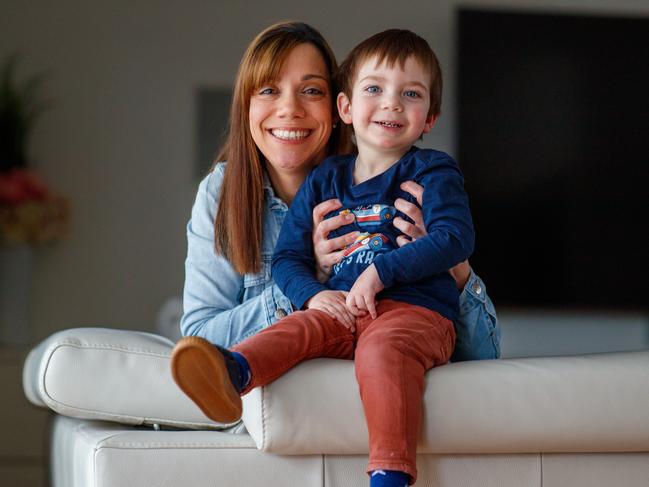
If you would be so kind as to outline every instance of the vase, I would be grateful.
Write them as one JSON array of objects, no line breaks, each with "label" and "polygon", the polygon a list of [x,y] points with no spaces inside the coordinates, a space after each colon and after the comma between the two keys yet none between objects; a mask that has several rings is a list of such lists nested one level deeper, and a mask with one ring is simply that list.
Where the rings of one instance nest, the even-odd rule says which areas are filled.
[{"label": "vase", "polygon": [[31,246],[26,244],[16,245],[0,246],[0,345],[25,345],[29,343],[31,337],[30,328],[30,301],[32,288],[33,250]]}]

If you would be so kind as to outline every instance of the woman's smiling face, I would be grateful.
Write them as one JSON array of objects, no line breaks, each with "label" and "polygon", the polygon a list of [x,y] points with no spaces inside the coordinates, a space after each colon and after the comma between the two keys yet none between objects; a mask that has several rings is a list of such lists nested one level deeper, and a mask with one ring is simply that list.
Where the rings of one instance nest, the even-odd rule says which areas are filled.
[{"label": "woman's smiling face", "polygon": [[268,169],[279,174],[306,174],[312,167],[326,156],[326,150],[332,129],[332,97],[328,72],[324,59],[317,48],[307,42],[295,47],[286,58],[276,79],[268,82],[254,91],[250,100],[249,121],[252,138],[270,166]]}]

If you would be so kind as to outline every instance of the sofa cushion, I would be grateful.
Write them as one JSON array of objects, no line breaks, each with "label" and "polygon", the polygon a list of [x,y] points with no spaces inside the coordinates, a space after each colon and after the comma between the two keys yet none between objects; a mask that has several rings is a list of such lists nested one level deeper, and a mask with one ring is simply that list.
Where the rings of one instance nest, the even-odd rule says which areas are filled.
[{"label": "sofa cushion", "polygon": [[[324,485],[323,459],[321,455],[281,457],[260,452],[247,434],[232,434],[215,431],[157,431],[102,422],[56,416],[52,425],[50,486],[55,487],[224,487],[236,486],[255,487],[280,486],[319,487]],[[9,480],[5,485],[17,485]]]},{"label": "sofa cushion", "polygon": [[[567,357],[535,358],[456,363],[433,369],[427,373],[422,426],[418,452],[447,454],[553,452],[626,452],[649,451],[649,351],[612,353]],[[244,397],[244,424],[260,449],[279,454],[304,454],[319,453],[359,454],[368,452],[367,431],[352,362],[333,359],[319,359],[305,362],[268,386],[256,389]]]},{"label": "sofa cushion", "polygon": [[[514,359],[450,364],[427,372],[419,452],[448,454],[552,452],[629,452],[649,450],[649,351],[561,357]],[[185,428],[224,429],[234,427],[212,422],[179,390],[172,380],[169,368],[169,358],[173,343],[165,338],[142,332],[93,328],[65,330],[51,336],[30,353],[25,364],[23,378],[26,395],[36,404],[47,406],[61,414],[79,418],[100,419],[130,424],[157,424]],[[318,358],[301,364],[269,386],[256,389],[244,397],[244,423],[259,449],[281,454],[367,454],[367,432],[352,361]]]},{"label": "sofa cushion", "polygon": [[169,364],[173,342],[157,335],[141,332],[100,328],[77,328],[59,332],[51,336],[30,352],[23,367],[23,384],[26,396],[34,404],[48,407],[60,414],[77,418],[106,420],[129,424],[156,424],[182,428],[203,429],[227,429],[234,425],[216,423],[205,417],[198,407],[182,393],[173,381]]}]

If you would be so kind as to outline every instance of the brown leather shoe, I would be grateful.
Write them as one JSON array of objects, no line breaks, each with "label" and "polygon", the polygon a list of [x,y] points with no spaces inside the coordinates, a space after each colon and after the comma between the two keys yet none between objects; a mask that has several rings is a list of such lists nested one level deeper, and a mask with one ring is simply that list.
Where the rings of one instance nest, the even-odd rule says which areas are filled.
[{"label": "brown leather shoe", "polygon": [[240,396],[235,384],[241,384],[237,365],[229,351],[216,346],[203,338],[195,337],[185,337],[178,342],[173,350],[171,357],[171,369],[174,380],[185,394],[196,403],[206,416],[215,421],[222,423],[230,423],[240,420],[242,413],[242,404]]}]

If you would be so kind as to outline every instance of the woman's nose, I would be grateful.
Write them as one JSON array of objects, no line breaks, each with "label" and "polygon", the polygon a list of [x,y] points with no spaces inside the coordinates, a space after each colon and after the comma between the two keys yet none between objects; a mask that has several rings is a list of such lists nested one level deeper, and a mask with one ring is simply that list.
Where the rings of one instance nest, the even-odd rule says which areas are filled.
[{"label": "woman's nose", "polygon": [[279,102],[278,111],[278,116],[290,118],[301,117],[305,114],[304,108],[297,94],[289,93],[284,93],[277,102]]}]

